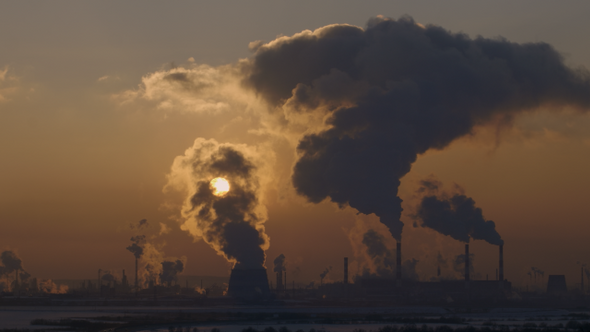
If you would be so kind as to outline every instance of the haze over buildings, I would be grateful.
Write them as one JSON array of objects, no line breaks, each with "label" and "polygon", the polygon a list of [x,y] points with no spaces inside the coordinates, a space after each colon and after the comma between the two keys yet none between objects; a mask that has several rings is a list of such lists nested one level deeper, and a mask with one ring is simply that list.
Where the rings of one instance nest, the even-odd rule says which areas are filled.
[{"label": "haze over buildings", "polygon": [[[522,285],[544,275],[566,274],[569,281],[579,280],[579,267],[590,259],[584,249],[587,232],[590,144],[589,87],[590,47],[585,36],[590,27],[581,15],[590,9],[585,2],[566,7],[552,2],[423,4],[326,2],[321,4],[187,4],[137,3],[113,4],[64,2],[54,5],[33,2],[0,4],[3,51],[0,55],[0,130],[2,151],[0,181],[0,244],[26,262],[27,272],[39,278],[94,279],[98,268],[111,272],[125,269],[132,285],[137,257],[141,280],[173,281],[178,274],[228,276],[233,265],[280,270],[290,282],[322,284],[343,278],[342,257],[349,257],[349,276],[395,274],[397,238],[403,244],[403,266],[424,282],[440,275],[459,279],[464,273],[464,243],[469,242],[474,279],[496,276],[498,246],[505,242],[507,279]],[[231,189],[227,196],[215,196],[208,184],[216,176],[227,177]]]}]

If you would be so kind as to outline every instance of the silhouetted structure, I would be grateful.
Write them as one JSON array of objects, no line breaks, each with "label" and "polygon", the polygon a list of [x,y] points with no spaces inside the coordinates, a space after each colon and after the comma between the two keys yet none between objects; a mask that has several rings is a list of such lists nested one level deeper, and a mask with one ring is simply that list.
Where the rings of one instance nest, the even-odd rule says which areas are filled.
[{"label": "silhouetted structure", "polygon": [[504,277],[503,258],[503,244],[502,244],[500,245],[499,246],[499,275],[498,280],[500,281],[504,281]]},{"label": "silhouetted structure", "polygon": [[465,280],[467,283],[470,279],[470,271],[469,252],[469,244],[465,244]]},{"label": "silhouetted structure", "polygon": [[348,284],[348,257],[344,257],[344,284]]},{"label": "silhouetted structure", "polygon": [[270,291],[266,269],[262,268],[258,269],[233,269],[230,276],[228,291],[228,295],[236,299],[251,300],[258,300],[270,298]]},{"label": "silhouetted structure", "polygon": [[401,286],[402,272],[402,266],[401,247],[401,241],[397,240],[396,250],[397,248],[396,255],[396,278],[398,286]]},{"label": "silhouetted structure", "polygon": [[547,293],[554,294],[563,294],[567,293],[567,289],[565,275],[548,275]]}]

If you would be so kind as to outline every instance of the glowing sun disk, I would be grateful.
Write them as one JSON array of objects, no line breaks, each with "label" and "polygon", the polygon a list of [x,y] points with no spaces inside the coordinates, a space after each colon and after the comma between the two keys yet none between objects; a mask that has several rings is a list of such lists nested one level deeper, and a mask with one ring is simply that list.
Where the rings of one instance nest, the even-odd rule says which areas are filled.
[{"label": "glowing sun disk", "polygon": [[213,179],[210,183],[213,189],[214,189],[213,194],[217,196],[222,196],[226,194],[229,191],[230,187],[229,183],[226,179],[219,177]]}]

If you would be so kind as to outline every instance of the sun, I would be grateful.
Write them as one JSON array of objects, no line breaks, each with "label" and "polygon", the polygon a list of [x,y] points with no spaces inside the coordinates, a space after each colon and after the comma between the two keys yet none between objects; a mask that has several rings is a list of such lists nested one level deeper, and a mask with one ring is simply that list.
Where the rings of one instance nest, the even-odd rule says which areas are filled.
[{"label": "sun", "polygon": [[214,190],[213,193],[216,196],[222,196],[226,194],[229,191],[230,187],[229,182],[224,178],[218,177],[211,180],[210,184]]}]

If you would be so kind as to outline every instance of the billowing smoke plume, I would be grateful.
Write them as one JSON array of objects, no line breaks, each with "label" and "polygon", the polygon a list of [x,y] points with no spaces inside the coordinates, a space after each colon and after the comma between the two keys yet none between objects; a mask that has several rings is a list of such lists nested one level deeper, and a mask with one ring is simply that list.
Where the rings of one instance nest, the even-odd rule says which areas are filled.
[{"label": "billowing smoke plume", "polygon": [[[516,114],[544,106],[571,106],[586,109],[590,107],[590,74],[584,70],[574,70],[565,66],[562,56],[547,43],[517,44],[503,39],[469,38],[466,34],[452,33],[435,25],[421,26],[408,16],[398,20],[374,18],[369,21],[366,29],[348,25],[331,25],[312,31],[307,30],[289,37],[281,37],[269,43],[257,45],[255,57],[244,65],[247,77],[243,80],[273,107],[282,111],[287,122],[306,121],[305,126],[311,128],[300,140],[297,148],[298,156],[292,179],[297,192],[316,204],[327,198],[341,206],[349,205],[364,214],[376,214],[397,240],[401,239],[403,224],[400,220],[401,200],[397,195],[401,177],[408,173],[417,156],[431,149],[443,149],[456,139],[471,134],[475,126],[492,124],[509,125]],[[465,197],[457,206],[470,205],[471,201]]]},{"label": "billowing smoke plume", "polygon": [[51,279],[45,279],[47,280],[43,280],[38,283],[38,288],[40,292],[51,294],[64,294],[68,292],[69,288],[68,286],[55,284]]},{"label": "billowing smoke plume", "polygon": [[131,237],[132,245],[128,246],[126,249],[132,253],[136,257],[134,258],[140,259],[143,254],[144,249],[143,249],[146,243],[145,235],[137,235],[139,236],[135,236]]},{"label": "billowing smoke plume", "polygon": [[362,242],[366,247],[367,253],[372,260],[378,276],[393,276],[395,272],[396,258],[394,254],[385,244],[385,240],[383,236],[372,229],[369,229],[363,236]]},{"label": "billowing smoke plume", "polygon": [[[0,291],[34,292],[38,291],[48,293],[65,293],[68,291],[68,287],[64,285],[57,285],[50,280],[41,282],[38,286],[36,278],[31,278],[31,275],[25,271],[22,260],[12,250],[6,250],[0,254],[0,260],[2,264],[0,267]],[[16,280],[16,273],[18,273],[18,284]]]},{"label": "billowing smoke plume", "polygon": [[[265,232],[266,210],[260,199],[260,189],[255,150],[244,145],[222,144],[215,141],[198,138],[192,147],[185,151],[185,155],[176,158],[169,175],[167,188],[172,188],[184,191],[187,195],[181,212],[184,222],[181,229],[189,231],[196,239],[202,239],[230,262],[234,263],[235,268],[262,268],[265,261],[264,250],[268,248],[268,238]],[[210,182],[217,177],[225,178],[229,183],[229,191],[221,196],[216,196]]]},{"label": "billowing smoke plume", "polygon": [[13,290],[17,285],[16,279],[16,275],[18,272],[19,282],[19,288],[31,275],[24,270],[22,260],[14,252],[10,250],[6,250],[0,254],[0,260],[2,264],[0,267],[0,291],[9,291]]},{"label": "billowing smoke plume", "polygon": [[0,266],[0,274],[10,274],[15,271],[23,269],[22,264],[22,260],[12,251],[7,251],[0,253],[0,257],[3,266]]},{"label": "billowing smoke plume", "polygon": [[478,240],[484,240],[491,244],[498,245],[504,244],[501,237],[495,228],[495,223],[484,218],[481,208],[475,207],[475,201],[461,193],[457,193],[449,194],[445,192],[439,193],[440,181],[432,180],[422,180],[419,191],[426,194],[421,200],[417,208],[414,218],[421,221],[421,226],[430,228],[442,234],[450,236],[455,239],[460,241],[467,242],[471,239]]},{"label": "billowing smoke plume", "polygon": [[177,275],[184,271],[184,263],[180,259],[175,261],[165,261],[161,263],[162,267],[162,273],[160,274],[160,278],[161,282],[170,285],[178,280]]},{"label": "billowing smoke plume", "polygon": [[280,255],[276,257],[273,263],[274,263],[274,267],[273,271],[276,272],[286,271],[285,260],[285,256],[282,254],[280,254]]}]

